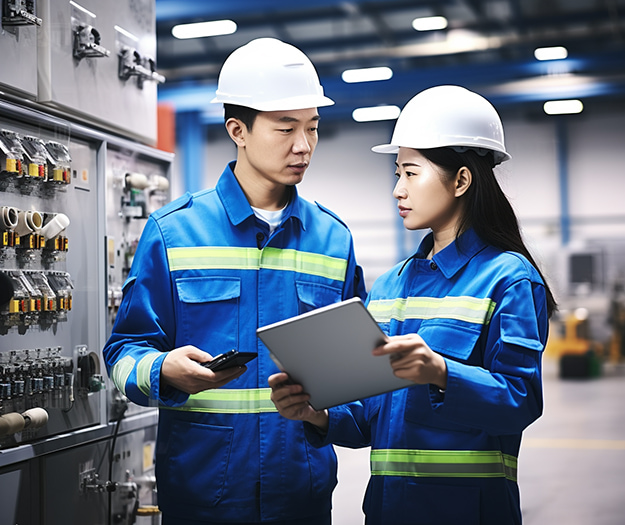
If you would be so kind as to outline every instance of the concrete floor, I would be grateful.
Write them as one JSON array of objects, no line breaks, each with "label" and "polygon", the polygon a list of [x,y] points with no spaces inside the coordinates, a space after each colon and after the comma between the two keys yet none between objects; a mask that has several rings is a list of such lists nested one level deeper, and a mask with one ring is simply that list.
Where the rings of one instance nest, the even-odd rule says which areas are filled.
[{"label": "concrete floor", "polygon": [[[545,408],[543,416],[525,431],[519,461],[519,477],[524,525],[564,524],[569,525],[625,525],[625,365],[604,365],[601,378],[585,380],[562,380],[558,378],[558,363],[552,359],[544,359],[544,386]],[[336,447],[339,458],[339,484],[334,494],[333,525],[362,525],[365,520],[360,506],[369,475],[369,449],[351,450]]]}]

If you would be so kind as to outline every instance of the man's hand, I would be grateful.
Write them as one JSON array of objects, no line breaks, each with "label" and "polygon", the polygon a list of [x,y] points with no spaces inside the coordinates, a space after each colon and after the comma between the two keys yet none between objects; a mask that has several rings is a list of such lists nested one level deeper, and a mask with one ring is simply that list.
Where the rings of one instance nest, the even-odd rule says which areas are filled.
[{"label": "man's hand", "polygon": [[214,372],[204,367],[199,363],[204,363],[212,360],[212,356],[196,347],[187,345],[168,352],[163,362],[161,370],[161,379],[167,384],[189,394],[195,394],[205,390],[218,388],[237,378],[248,369],[244,366]]},{"label": "man's hand", "polygon": [[406,334],[397,336],[389,337],[386,343],[374,349],[373,355],[389,355],[392,369],[397,377],[410,380],[418,384],[432,384],[444,390],[447,385],[447,368],[445,360],[441,355],[433,351],[418,334]]},{"label": "man's hand", "polygon": [[315,410],[309,403],[310,396],[303,392],[302,385],[292,383],[286,373],[280,372],[269,377],[268,380],[269,385],[272,389],[271,399],[280,414],[287,419],[306,421],[320,428],[321,430],[326,431],[329,423],[329,416],[326,410],[319,411]]}]

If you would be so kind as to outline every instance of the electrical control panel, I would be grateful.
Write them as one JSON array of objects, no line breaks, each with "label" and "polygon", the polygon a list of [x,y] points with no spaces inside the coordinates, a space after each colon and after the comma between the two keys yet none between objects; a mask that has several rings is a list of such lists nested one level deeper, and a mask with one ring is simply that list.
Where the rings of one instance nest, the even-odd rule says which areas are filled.
[{"label": "electrical control panel", "polygon": [[0,509],[0,523],[30,525],[45,523],[116,523],[124,525],[159,522],[154,480],[154,450],[158,409],[131,404],[109,380],[101,354],[116,317],[136,247],[149,215],[169,201],[173,154],[151,148],[156,138],[156,88],[165,79],[156,71],[155,9],[154,0],[1,0],[3,25],[0,31]]},{"label": "electrical control panel", "polygon": [[[14,485],[10,480],[19,473],[40,491],[39,498],[57,516],[69,508],[81,509],[79,522],[89,522],[111,511],[125,517],[116,522],[134,524],[141,486],[150,492],[140,501],[150,501],[154,475],[139,467],[135,457],[121,456],[112,471],[101,468],[102,462],[111,458],[111,444],[88,448],[87,443],[96,440],[109,440],[124,418],[119,443],[136,442],[138,449],[156,428],[157,409],[130,404],[108,378],[101,352],[113,325],[136,247],[149,215],[170,200],[170,181],[173,156],[135,141],[103,133],[75,123],[0,100],[0,487]],[[60,491],[52,479],[39,483],[36,477],[61,459],[63,449],[66,458],[81,458],[79,464],[71,465],[79,491]],[[31,486],[21,489],[15,499],[5,502],[6,490],[0,498],[0,505],[15,505],[14,515],[32,517],[22,523],[39,523],[29,504],[21,502],[21,492],[33,490]],[[102,456],[99,463],[91,467],[78,452],[71,452],[77,446]],[[33,465],[15,470],[26,457]],[[40,459],[37,450],[46,450]],[[109,504],[108,491],[114,491]]]},{"label": "electrical control panel", "polygon": [[37,69],[38,51],[38,33],[42,23],[41,18],[37,15],[36,4],[35,0],[1,0],[2,6],[0,40],[0,84],[2,88],[33,100],[37,97],[38,83]]},{"label": "electrical control panel", "polygon": [[43,434],[52,434],[99,422],[104,384],[99,357],[98,314],[98,253],[103,251],[98,241],[97,145],[70,136],[70,126],[60,121],[49,122],[51,128],[47,129],[40,123],[33,124],[5,119],[0,134],[0,269],[5,300],[0,309],[0,334],[2,345],[0,356],[0,414],[21,413],[37,407],[45,409],[50,418],[42,429],[27,428],[22,432],[6,432],[0,438],[0,448]]},{"label": "electrical control panel", "polygon": [[155,8],[153,0],[117,0],[113,2],[103,2],[99,0],[37,0],[38,15],[42,20],[38,33],[38,101],[51,107],[71,112],[79,117],[152,145],[156,142],[157,86],[166,80],[156,69]]}]

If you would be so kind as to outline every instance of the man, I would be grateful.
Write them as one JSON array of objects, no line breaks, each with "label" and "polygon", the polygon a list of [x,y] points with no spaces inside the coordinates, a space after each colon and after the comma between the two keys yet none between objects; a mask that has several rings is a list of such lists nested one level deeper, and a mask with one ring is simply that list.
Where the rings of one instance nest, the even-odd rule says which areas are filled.
[{"label": "man", "polygon": [[[113,332],[104,350],[108,371],[115,384],[130,400],[143,405],[157,403],[160,408],[156,460],[159,506],[163,515],[163,525],[218,523],[330,524],[331,494],[336,482],[336,457],[330,446],[317,451],[306,443],[301,423],[282,419],[271,402],[267,378],[278,370],[255,334],[256,328],[356,295],[365,296],[361,269],[356,265],[351,234],[345,225],[326,209],[299,198],[295,185],[302,180],[317,143],[318,107],[334,104],[325,96],[312,63],[300,50],[277,40],[264,38],[253,41],[231,53],[221,69],[215,101],[225,103],[225,127],[237,147],[237,159],[226,167],[215,188],[179,198],[150,216],[138,247]],[[245,367],[213,372],[199,365],[231,349],[258,352],[258,357]]]}]

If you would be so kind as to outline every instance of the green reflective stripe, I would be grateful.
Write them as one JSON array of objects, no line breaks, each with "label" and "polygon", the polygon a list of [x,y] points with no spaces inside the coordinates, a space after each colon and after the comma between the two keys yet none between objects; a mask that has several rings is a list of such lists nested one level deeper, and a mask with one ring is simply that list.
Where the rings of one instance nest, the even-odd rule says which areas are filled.
[{"label": "green reflective stripe", "polygon": [[478,298],[468,296],[444,297],[440,298],[426,297],[413,297],[384,300],[371,300],[367,307],[378,323],[389,322],[392,318],[402,322],[408,319],[434,319],[439,318],[453,319],[478,324],[488,324],[496,305],[490,298]]},{"label": "green reflective stripe", "polygon": [[517,458],[504,454],[500,451],[464,451],[408,450],[394,449],[392,450],[372,450],[370,457],[372,475],[423,477],[479,477],[483,478],[504,477],[512,481],[517,482]]},{"label": "green reflective stripe", "polygon": [[168,260],[171,271],[194,269],[235,269],[258,270],[260,266],[260,255],[261,251],[255,248],[208,247],[187,247],[185,248],[171,248],[167,249]]},{"label": "green reflective stripe", "polygon": [[261,388],[259,389],[216,389],[204,391],[190,396],[184,406],[173,408],[175,410],[210,413],[219,413],[232,414],[278,412],[270,398],[271,392],[271,388]]},{"label": "green reflective stripe", "polygon": [[151,383],[150,376],[152,364],[159,355],[159,353],[151,353],[140,360],[137,366],[137,385],[141,392],[145,395],[149,397],[151,388]]},{"label": "green reflective stripe", "polygon": [[125,356],[114,365],[111,370],[111,378],[116,386],[121,391],[122,395],[126,395],[126,383],[135,365],[135,360],[130,356]]},{"label": "green reflective stripe", "polygon": [[263,252],[261,263],[262,267],[268,269],[291,271],[325,277],[335,280],[344,281],[347,265],[347,260],[309,252],[302,252],[294,250],[283,250],[275,248],[265,248]]},{"label": "green reflective stripe", "polygon": [[232,269],[251,270],[268,269],[298,272],[325,277],[334,280],[344,281],[347,264],[347,260],[319,254],[288,249],[268,248],[261,250],[254,248],[210,247],[186,247],[184,248],[169,248],[167,252],[168,260],[171,271],[195,269]]}]

